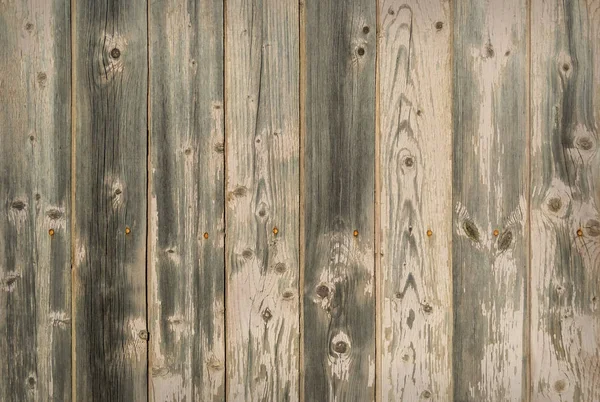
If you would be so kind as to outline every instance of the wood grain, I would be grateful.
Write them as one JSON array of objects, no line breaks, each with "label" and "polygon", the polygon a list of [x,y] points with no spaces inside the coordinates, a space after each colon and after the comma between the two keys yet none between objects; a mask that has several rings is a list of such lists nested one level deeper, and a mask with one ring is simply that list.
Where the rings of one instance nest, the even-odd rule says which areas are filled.
[{"label": "wood grain", "polygon": [[598,150],[600,109],[600,0],[566,2],[533,0],[532,5],[531,47],[532,175],[532,316],[531,323],[532,345],[532,400],[575,401],[600,401],[600,243],[600,154]]},{"label": "wood grain", "polygon": [[382,399],[388,401],[429,399],[450,400],[452,396],[452,268],[451,264],[452,186],[451,53],[451,24],[449,4],[444,1],[405,1],[389,0],[380,4],[381,35],[378,60],[379,66],[381,197],[381,241],[382,299],[379,306],[382,317],[381,344],[382,368],[378,375]]},{"label": "wood grain", "polygon": [[69,2],[61,0],[42,2],[25,0],[0,3],[0,284],[0,401],[71,400],[71,357],[70,188],[70,140],[71,124],[70,101],[70,25]]},{"label": "wood grain", "polygon": [[223,8],[221,0],[195,0],[187,2],[153,1],[150,5],[150,116],[149,258],[149,326],[152,335],[150,345],[150,401],[224,401],[225,392],[224,273],[224,152],[223,87]]},{"label": "wood grain", "polygon": [[303,65],[305,77],[303,129],[304,143],[304,231],[305,247],[303,319],[304,392],[305,400],[364,401],[374,400],[375,371],[374,223],[375,107],[376,2],[364,0],[350,0],[342,4],[333,0],[305,2]]},{"label": "wood grain", "polygon": [[454,332],[453,345],[454,399],[483,401],[520,400],[526,397],[527,364],[524,358],[527,349],[526,322],[529,237],[528,232],[528,109],[527,105],[528,65],[527,9],[525,0],[487,1],[474,0],[454,2],[453,76],[453,202],[454,206],[453,265]]},{"label": "wood grain", "polygon": [[137,0],[122,4],[112,1],[76,0],[74,6],[74,104],[75,143],[74,258],[74,342],[75,400],[98,401],[116,400],[137,401],[147,399],[146,271],[147,125],[147,9],[145,1]]},{"label": "wood grain", "polygon": [[226,152],[227,168],[226,199],[227,329],[227,394],[229,400],[297,400],[299,392],[299,289],[299,99],[298,2],[290,0],[228,0],[226,10],[225,82],[226,86]]}]

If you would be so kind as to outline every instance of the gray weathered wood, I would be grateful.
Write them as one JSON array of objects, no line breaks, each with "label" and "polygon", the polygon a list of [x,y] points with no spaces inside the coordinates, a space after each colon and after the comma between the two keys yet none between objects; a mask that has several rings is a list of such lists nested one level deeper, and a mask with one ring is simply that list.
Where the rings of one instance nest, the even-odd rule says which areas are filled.
[{"label": "gray weathered wood", "polygon": [[600,401],[600,163],[598,123],[600,119],[600,0],[552,1],[533,0],[531,6],[532,20],[531,34],[532,188],[532,270],[531,274],[532,400],[575,401]]},{"label": "gray weathered wood", "polygon": [[445,1],[415,0],[388,0],[380,3],[381,40],[379,58],[381,222],[381,252],[382,300],[379,306],[382,317],[381,344],[381,370],[378,374],[382,400],[390,401],[427,399],[452,400],[452,268],[451,264],[452,214],[452,189],[451,50],[452,24],[450,18],[450,5]]},{"label": "gray weathered wood", "polygon": [[303,22],[303,68],[305,77],[303,99],[305,113],[303,117],[304,145],[304,236],[303,367],[305,400],[345,400],[368,401],[374,399],[375,369],[374,227],[375,103],[376,2],[368,0],[350,0],[342,4],[336,0],[306,1]]},{"label": "gray weathered wood", "polygon": [[223,31],[223,6],[220,0],[193,0],[185,2],[153,1],[150,5],[149,15],[150,87],[150,135],[149,262],[149,281],[150,373],[150,401],[224,401],[225,365],[224,300],[224,212]]},{"label": "gray weathered wood", "polygon": [[70,6],[68,1],[58,0],[43,2],[25,0],[0,3],[0,296],[0,401],[31,401],[46,400],[67,401],[71,400],[71,319],[70,224],[70,142],[71,124],[70,101]]},{"label": "gray weathered wood", "polygon": [[147,74],[147,3],[139,0],[122,3],[91,0],[75,0],[74,5],[74,48],[74,110],[75,182],[73,251],[74,255],[73,294],[75,358],[74,363],[74,399],[81,401],[145,401],[147,393],[146,260]]},{"label": "gray weathered wood", "polygon": [[299,287],[299,73],[298,2],[294,0],[229,0],[226,4],[226,95],[226,152],[227,168],[226,200],[227,328],[227,394],[229,400],[297,400],[299,392]]},{"label": "gray weathered wood", "polygon": [[473,0],[454,2],[453,79],[453,202],[454,206],[453,265],[454,330],[453,345],[454,398],[461,401],[468,400],[484,401],[519,400],[526,397],[527,364],[524,357],[527,347],[525,318],[528,265],[528,158],[527,89],[528,78],[527,55],[527,5],[525,0]]}]

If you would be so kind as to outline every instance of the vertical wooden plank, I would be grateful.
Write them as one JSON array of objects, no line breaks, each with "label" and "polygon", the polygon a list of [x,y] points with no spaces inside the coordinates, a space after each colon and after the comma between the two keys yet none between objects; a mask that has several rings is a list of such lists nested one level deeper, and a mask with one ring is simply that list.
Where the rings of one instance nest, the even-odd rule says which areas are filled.
[{"label": "vertical wooden plank", "polygon": [[74,5],[74,116],[75,132],[74,269],[74,295],[75,357],[74,361],[75,387],[74,399],[93,401],[122,400],[135,401],[147,398],[147,375],[146,278],[145,260],[146,256],[147,80],[147,9],[145,1],[139,0],[123,3],[115,1],[75,0]]},{"label": "vertical wooden plank", "polygon": [[381,199],[382,300],[380,304],[382,319],[381,343],[382,367],[379,375],[382,400],[452,399],[452,269],[451,264],[452,214],[452,190],[451,51],[452,27],[449,3],[445,1],[387,0],[380,4],[381,35],[378,62],[379,66]]},{"label": "vertical wooden plank", "polygon": [[298,278],[299,274],[299,68],[298,36],[299,6],[296,0],[228,0],[226,6],[225,82],[226,86],[226,220],[227,232],[226,253],[227,275],[227,394],[229,400],[298,400],[299,318]]},{"label": "vertical wooden plank", "polygon": [[577,401],[600,401],[600,241],[600,154],[598,150],[600,109],[600,0],[560,1],[533,1],[531,6],[532,21],[531,44],[532,180],[532,317],[531,324],[532,346],[532,400]]},{"label": "vertical wooden plank", "polygon": [[368,0],[352,0],[341,4],[335,0],[305,1],[305,20],[301,28],[304,32],[304,66],[305,70],[303,132],[305,148],[304,167],[305,206],[304,211],[305,264],[304,268],[303,349],[304,394],[306,400],[370,401],[374,399],[375,373],[374,225],[375,101],[376,2]]},{"label": "vertical wooden plank", "polygon": [[218,0],[191,0],[186,2],[152,1],[149,9],[150,67],[150,128],[149,271],[150,380],[150,401],[224,401],[225,360],[224,307],[224,238],[223,53],[223,3]]},{"label": "vertical wooden plank", "polygon": [[24,1],[0,2],[0,401],[71,400],[71,349],[70,194],[70,139],[71,125],[70,102],[70,23],[69,2],[62,0],[42,2]]},{"label": "vertical wooden plank", "polygon": [[525,322],[528,266],[528,181],[527,34],[527,8],[525,0],[487,1],[473,0],[454,3],[453,155],[454,208],[453,267],[454,332],[453,343],[454,399],[459,400],[521,400],[525,397],[527,375]]}]

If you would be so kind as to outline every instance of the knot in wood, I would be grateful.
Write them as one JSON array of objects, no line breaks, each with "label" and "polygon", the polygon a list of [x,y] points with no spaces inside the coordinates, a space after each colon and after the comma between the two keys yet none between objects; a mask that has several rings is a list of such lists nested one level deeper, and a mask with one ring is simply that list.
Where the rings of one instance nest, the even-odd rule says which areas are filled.
[{"label": "knot in wood", "polygon": [[432,306],[428,304],[424,304],[423,307],[423,311],[428,314],[432,312],[433,310]]},{"label": "knot in wood", "polygon": [[478,242],[479,240],[479,233],[478,229],[474,223],[474,222],[468,219],[466,219],[463,223],[463,231],[464,229],[466,235],[472,240]]},{"label": "knot in wood", "polygon": [[421,395],[422,397],[422,398],[426,399],[430,399],[432,395],[430,391],[428,390],[424,390],[426,391],[423,391]]},{"label": "knot in wood", "polygon": [[329,287],[326,285],[319,285],[316,290],[317,295],[322,298],[325,298],[329,296]]},{"label": "knot in wood", "polygon": [[561,209],[562,205],[562,202],[560,198],[554,197],[548,200],[548,209],[552,212],[557,212]]},{"label": "knot in wood", "polygon": [[443,27],[443,22],[439,21],[435,23],[435,26],[436,30],[440,31]]},{"label": "knot in wood", "polygon": [[580,149],[584,151],[588,151],[589,150],[593,147],[593,143],[591,139],[587,136],[583,136],[576,139],[576,146]]},{"label": "knot in wood", "polygon": [[499,250],[503,251],[509,248],[512,242],[513,236],[511,231],[507,231],[503,233],[502,234],[498,240],[498,246]]},{"label": "knot in wood", "polygon": [[596,237],[600,235],[600,222],[594,219],[587,221],[586,225],[587,233],[591,236]]},{"label": "knot in wood", "polygon": [[266,322],[267,322],[272,318],[272,314],[269,308],[267,308],[263,311],[262,316],[263,320]]},{"label": "knot in wood", "polygon": [[276,272],[281,274],[286,272],[287,268],[285,264],[280,262],[281,263],[277,263],[274,268]]},{"label": "knot in wood", "polygon": [[348,349],[348,345],[346,342],[342,341],[339,341],[335,343],[333,348],[336,353],[342,354],[346,353]]},{"label": "knot in wood", "polygon": [[121,53],[119,49],[117,48],[113,48],[110,52],[111,57],[114,59],[118,59],[120,57]]},{"label": "knot in wood", "polygon": [[357,54],[360,56],[363,56],[365,53],[365,49],[363,47],[359,47],[357,50]]},{"label": "knot in wood", "polygon": [[26,205],[22,200],[16,200],[11,203],[11,207],[16,210],[21,211],[24,209],[25,209]]},{"label": "knot in wood", "polygon": [[147,341],[149,338],[149,332],[146,330],[140,330],[138,333],[139,338]]},{"label": "knot in wood", "polygon": [[363,31],[364,34],[368,34],[370,32],[370,28],[368,26],[364,26],[362,31]]}]

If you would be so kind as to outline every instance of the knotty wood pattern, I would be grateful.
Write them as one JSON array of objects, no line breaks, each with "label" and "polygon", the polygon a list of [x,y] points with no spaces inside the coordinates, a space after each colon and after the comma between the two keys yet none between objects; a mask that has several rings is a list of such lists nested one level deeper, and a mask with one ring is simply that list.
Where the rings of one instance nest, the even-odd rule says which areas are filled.
[{"label": "knotty wood pattern", "polygon": [[0,401],[71,400],[71,318],[70,227],[70,56],[69,1],[55,0],[46,2],[24,1],[0,3],[0,283]]},{"label": "knotty wood pattern", "polygon": [[195,0],[186,2],[153,1],[150,5],[149,15],[150,35],[150,122],[151,154],[149,162],[150,181],[149,216],[149,280],[150,372],[150,401],[219,401],[225,398],[224,227],[224,146],[223,93],[223,4],[216,0]]},{"label": "knotty wood pattern", "polygon": [[375,2],[364,0],[350,0],[343,5],[333,0],[305,2],[303,65],[305,69],[304,117],[304,144],[305,238],[303,351],[304,395],[306,400],[355,400],[366,401],[374,399],[375,373],[374,224],[374,189],[376,10]]},{"label": "knotty wood pattern", "polygon": [[299,260],[299,67],[298,35],[299,7],[296,0],[228,0],[226,8],[226,95],[226,153],[227,157],[226,210],[227,242],[226,247],[227,287],[227,400],[297,400],[299,392],[299,298],[298,294]]},{"label": "knotty wood pattern", "polygon": [[382,316],[382,367],[378,375],[382,398],[387,401],[428,399],[448,400],[452,398],[452,361],[451,357],[452,307],[451,241],[452,235],[452,191],[451,52],[451,25],[449,4],[444,1],[402,1],[393,0],[383,2],[380,8],[381,36],[379,51],[380,146],[381,180],[381,239],[382,299],[379,305]]},{"label": "knotty wood pattern", "polygon": [[481,1],[454,2],[453,79],[453,203],[455,207],[453,245],[453,282],[454,322],[453,351],[454,399],[459,400],[521,400],[526,397],[527,364],[523,354],[527,351],[525,335],[526,293],[528,273],[528,190],[527,53],[527,9],[525,0]]},{"label": "knotty wood pattern", "polygon": [[146,260],[147,68],[146,1],[137,0],[122,4],[110,1],[76,0],[74,7],[74,120],[75,165],[74,236],[74,291],[73,298],[75,338],[74,342],[75,400],[99,401],[116,400],[145,400],[147,393]]},{"label": "knotty wood pattern", "polygon": [[536,0],[532,2],[531,51],[532,173],[532,305],[531,320],[532,400],[575,401],[600,401],[600,222],[600,163],[598,123],[600,116],[600,1],[594,0],[565,2]]}]

